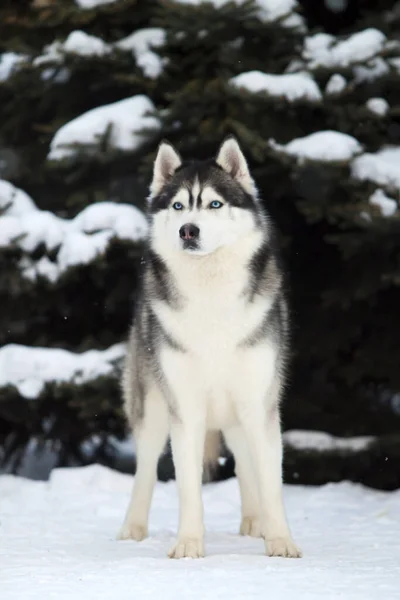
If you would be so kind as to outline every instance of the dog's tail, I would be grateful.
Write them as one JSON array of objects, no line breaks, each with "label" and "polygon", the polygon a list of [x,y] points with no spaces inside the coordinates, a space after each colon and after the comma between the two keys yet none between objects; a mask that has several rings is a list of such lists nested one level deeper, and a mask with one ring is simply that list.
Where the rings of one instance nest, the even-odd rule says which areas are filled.
[{"label": "dog's tail", "polygon": [[221,446],[221,435],[219,431],[210,431],[206,434],[204,450],[203,469],[203,482],[207,482],[211,481],[217,467],[220,454]]}]

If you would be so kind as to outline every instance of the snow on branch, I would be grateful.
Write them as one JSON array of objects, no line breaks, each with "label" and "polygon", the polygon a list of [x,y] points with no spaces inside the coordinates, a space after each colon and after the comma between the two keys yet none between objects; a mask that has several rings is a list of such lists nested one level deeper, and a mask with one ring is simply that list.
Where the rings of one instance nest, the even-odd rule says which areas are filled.
[{"label": "snow on branch", "polygon": [[120,50],[132,52],[135,57],[137,65],[141,68],[145,76],[153,79],[158,77],[161,74],[164,62],[159,55],[154,52],[152,48],[158,48],[164,45],[166,40],[166,33],[164,29],[155,27],[153,28],[146,28],[136,31],[130,35],[116,42],[113,46]]},{"label": "snow on branch", "polygon": [[362,145],[352,136],[335,131],[319,131],[304,137],[294,139],[288,143],[283,145],[279,144],[273,139],[269,140],[269,144],[272,149],[280,153],[295,157],[300,162],[307,160],[311,160],[325,162],[348,162],[356,155],[362,153]]},{"label": "snow on branch", "polygon": [[28,57],[25,55],[19,54],[12,52],[6,52],[0,55],[0,82],[6,81],[21,65],[25,63]]},{"label": "snow on branch", "polygon": [[[295,27],[302,24],[302,20],[300,16],[295,14],[296,8],[299,6],[297,0],[255,0],[255,4],[257,8],[257,15],[262,22],[271,22],[284,19],[283,24],[289,27]],[[212,5],[217,9],[218,9],[228,4],[231,0],[173,0],[178,4],[182,4],[196,6],[207,3]],[[247,0],[233,0],[234,5],[240,6],[244,4]],[[293,16],[298,18],[294,20]]]},{"label": "snow on branch", "polygon": [[356,179],[363,181],[370,181],[386,187],[391,190],[400,192],[400,146],[381,148],[377,153],[364,153],[353,161],[352,168],[352,176]]},{"label": "snow on branch", "polygon": [[125,344],[116,344],[104,351],[90,350],[83,353],[73,353],[63,349],[32,347],[14,344],[10,344],[0,348],[0,387],[11,386],[16,387],[20,395],[27,399],[34,399],[38,397],[47,383],[62,383],[69,382],[78,385],[102,376],[111,375],[115,369],[115,363],[121,360],[125,354]]},{"label": "snow on branch", "polygon": [[82,9],[86,10],[96,8],[99,6],[101,6],[114,3],[118,1],[119,0],[75,0],[75,3]]},{"label": "snow on branch", "polygon": [[241,74],[231,79],[230,84],[240,89],[244,89],[252,93],[257,93],[264,92],[271,96],[278,97],[282,97],[290,101],[305,99],[313,101],[321,101],[322,95],[317,84],[309,73],[303,72],[284,74],[269,74],[258,71],[249,71]]},{"label": "snow on branch", "polygon": [[110,56],[116,50],[129,52],[135,57],[137,65],[141,68],[146,77],[155,78],[160,75],[164,62],[152,49],[158,48],[165,43],[166,34],[164,29],[153,27],[138,30],[114,43],[107,43],[100,38],[89,34],[81,30],[72,31],[64,41],[57,40],[46,46],[41,54],[32,60],[33,67],[39,67],[47,65],[63,64],[66,56],[73,55],[85,58]]},{"label": "snow on branch", "polygon": [[62,126],[56,133],[51,142],[48,157],[49,161],[58,161],[72,157],[82,151],[88,154],[95,153],[105,136],[109,134],[108,140],[109,148],[124,151],[136,151],[148,140],[144,130],[158,130],[160,126],[159,120],[150,114],[155,111],[154,103],[145,95],[137,95],[113,103],[95,108],[88,111]]},{"label": "snow on branch", "polygon": [[0,180],[0,248],[15,244],[27,253],[30,253],[43,244],[47,252],[57,251],[54,262],[45,256],[35,262],[26,257],[20,262],[24,277],[34,280],[38,274],[53,282],[71,266],[88,263],[105,252],[112,238],[140,242],[147,236],[147,222],[143,213],[135,206],[110,202],[100,202],[88,206],[73,219],[63,219],[48,211],[39,210],[29,196],[8,182]]},{"label": "snow on branch", "polygon": [[384,49],[387,42],[386,36],[379,30],[373,28],[369,28],[356,33],[343,40],[338,40],[335,36],[324,33],[320,33],[307,37],[305,40],[303,52],[303,58],[311,69],[315,69],[319,67],[332,68],[342,68],[359,63],[365,62],[380,54]]},{"label": "snow on branch", "polygon": [[372,443],[377,440],[375,436],[360,436],[344,438],[334,436],[326,432],[318,431],[296,430],[290,430],[283,433],[284,444],[298,450],[305,450],[325,452],[330,452],[339,450],[356,452],[366,449]]}]

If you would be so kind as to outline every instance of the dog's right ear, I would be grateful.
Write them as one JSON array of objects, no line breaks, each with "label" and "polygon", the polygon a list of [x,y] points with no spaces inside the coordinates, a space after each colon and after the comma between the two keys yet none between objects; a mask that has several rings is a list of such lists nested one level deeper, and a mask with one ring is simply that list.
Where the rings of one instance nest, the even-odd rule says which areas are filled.
[{"label": "dog's right ear", "polygon": [[169,142],[163,141],[159,146],[153,169],[153,178],[150,187],[151,198],[157,196],[163,187],[172,177],[175,171],[182,163],[182,161],[178,153]]}]

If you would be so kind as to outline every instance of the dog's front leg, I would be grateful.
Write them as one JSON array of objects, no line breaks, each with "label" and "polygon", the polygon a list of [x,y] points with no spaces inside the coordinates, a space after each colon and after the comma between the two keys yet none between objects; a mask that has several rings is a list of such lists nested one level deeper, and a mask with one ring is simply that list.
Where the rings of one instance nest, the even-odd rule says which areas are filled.
[{"label": "dog's front leg", "polygon": [[265,414],[250,411],[244,421],[244,425],[249,445],[251,450],[258,479],[261,504],[261,513],[262,527],[265,537],[265,545],[267,556],[300,557],[301,553],[293,541],[288,526],[282,496],[282,441],[278,407],[273,405]]},{"label": "dog's front leg", "polygon": [[180,512],[178,536],[176,543],[169,552],[169,558],[182,558],[186,557],[197,558],[204,556],[204,533],[202,497],[201,493],[205,430],[203,419],[192,420],[183,418],[181,422],[172,424],[171,429],[171,443],[180,503]]}]

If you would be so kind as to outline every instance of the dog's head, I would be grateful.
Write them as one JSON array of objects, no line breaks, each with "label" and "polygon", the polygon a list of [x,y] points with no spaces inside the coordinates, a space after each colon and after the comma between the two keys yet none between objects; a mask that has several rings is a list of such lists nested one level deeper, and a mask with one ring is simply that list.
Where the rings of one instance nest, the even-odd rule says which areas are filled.
[{"label": "dog's head", "polygon": [[229,137],[221,146],[215,160],[187,163],[183,162],[174,147],[166,142],[161,143],[154,165],[153,178],[150,188],[149,209],[151,220],[151,241],[161,251],[183,251],[198,256],[211,254],[220,248],[234,244],[249,234],[259,225],[262,213],[253,179],[250,174],[246,160],[235,138]]}]

